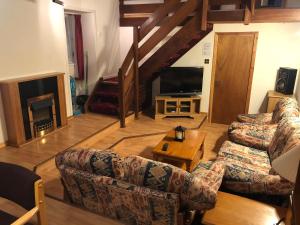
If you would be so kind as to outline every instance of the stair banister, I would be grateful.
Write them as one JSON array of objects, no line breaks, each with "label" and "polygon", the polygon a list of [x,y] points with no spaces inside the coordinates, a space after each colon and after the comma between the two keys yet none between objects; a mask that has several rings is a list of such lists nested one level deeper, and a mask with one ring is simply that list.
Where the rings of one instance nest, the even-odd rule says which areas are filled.
[{"label": "stair banister", "polygon": [[175,12],[172,16],[165,18],[163,22],[157,31],[140,47],[139,52],[139,58],[140,60],[144,58],[152,49],[168,35],[175,27],[180,25],[187,17],[197,9],[199,1],[200,0],[189,0],[183,4],[179,9],[179,10]]},{"label": "stair banister", "polygon": [[202,0],[202,11],[201,26],[201,30],[206,31],[207,29],[207,20],[208,14],[209,4],[208,0]]},{"label": "stair banister", "polygon": [[[179,0],[168,0],[161,6],[139,27],[134,27],[133,32],[134,41],[119,71],[120,97],[120,113],[121,127],[125,127],[125,119],[130,109],[134,106],[135,117],[138,118],[139,109],[141,101],[140,90],[142,83],[139,79],[139,61],[143,58],[159,43],[177,26],[181,26],[183,22],[189,18],[194,12],[198,15],[188,20],[187,25],[183,27],[184,32],[183,36],[181,35],[171,38],[171,42],[176,45],[176,39],[178,44],[185,46],[191,39],[186,31],[191,30],[194,34],[198,31],[204,31],[200,38],[208,32],[207,21],[209,4],[208,0],[189,0],[183,3]],[[140,48],[139,43],[156,25],[160,25],[157,31],[148,38]],[[172,51],[167,50],[169,56]],[[170,16],[169,13],[175,13]]]},{"label": "stair banister", "polygon": [[167,1],[164,5],[160,6],[141,26],[139,34],[139,40],[141,40],[156,26],[170,13],[176,10],[181,4],[180,0],[170,0],[172,1]]},{"label": "stair banister", "polygon": [[124,93],[124,78],[122,69],[120,68],[118,73],[119,89],[119,108],[120,124],[123,129],[125,126],[125,110]]},{"label": "stair banister", "polygon": [[139,49],[138,45],[139,41],[140,28],[138,27],[134,27],[133,33],[134,31],[133,37],[134,55],[134,81],[135,91],[134,89],[135,97],[135,118],[138,119],[139,117],[140,100],[139,99],[139,62],[138,57],[139,53]]}]

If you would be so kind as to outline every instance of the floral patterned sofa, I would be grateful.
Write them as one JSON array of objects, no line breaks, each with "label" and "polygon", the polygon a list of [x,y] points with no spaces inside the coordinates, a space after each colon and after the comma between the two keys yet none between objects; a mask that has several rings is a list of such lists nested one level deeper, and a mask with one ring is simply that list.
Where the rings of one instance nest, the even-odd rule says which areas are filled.
[{"label": "floral patterned sofa", "polygon": [[300,117],[287,117],[281,119],[275,131],[272,139],[267,151],[264,150],[246,146],[229,141],[224,142],[218,154],[217,161],[223,161],[226,165],[226,169],[223,181],[223,186],[227,189],[231,190],[235,192],[243,193],[275,195],[285,195],[290,194],[293,189],[293,184],[283,178],[274,171],[271,165],[273,160],[274,160],[282,154],[287,152],[297,145],[300,145]]},{"label": "floral patterned sofa", "polygon": [[299,109],[297,101],[293,98],[282,98],[276,105],[273,113],[267,114],[257,114],[239,115],[238,120],[243,122],[233,122],[230,126],[228,130],[228,136],[230,140],[234,142],[239,144],[264,150],[268,149],[276,130],[278,124],[283,118],[292,117],[300,117]]},{"label": "floral patterned sofa", "polygon": [[223,162],[218,162],[214,163],[210,162],[199,164],[191,174],[187,172],[171,165],[154,161],[137,156],[131,156],[122,158],[108,149],[103,151],[92,149],[72,149],[61,153],[56,156],[56,165],[60,172],[65,189],[71,202],[77,205],[96,213],[120,220],[128,224],[151,224],[170,225],[177,224],[177,217],[178,213],[186,210],[197,210],[201,211],[213,208],[215,204],[217,192],[221,184],[225,169]]}]

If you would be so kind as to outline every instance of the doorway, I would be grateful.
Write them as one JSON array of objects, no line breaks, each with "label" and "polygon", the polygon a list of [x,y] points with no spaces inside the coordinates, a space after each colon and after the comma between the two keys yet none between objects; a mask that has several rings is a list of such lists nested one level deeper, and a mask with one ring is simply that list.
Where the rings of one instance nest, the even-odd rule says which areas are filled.
[{"label": "doorway", "polygon": [[210,100],[209,121],[213,123],[228,124],[236,120],[238,114],[248,113],[251,90],[256,51],[256,47],[258,36],[257,32],[249,32],[234,33],[216,33],[215,38],[214,56],[212,74],[211,85]]},{"label": "doorway", "polygon": [[73,114],[77,115],[84,111],[84,105],[88,97],[91,80],[95,78],[97,68],[96,57],[96,17],[94,11],[80,11],[65,9],[65,20],[66,34],[68,55],[69,71],[71,91],[72,98]]}]

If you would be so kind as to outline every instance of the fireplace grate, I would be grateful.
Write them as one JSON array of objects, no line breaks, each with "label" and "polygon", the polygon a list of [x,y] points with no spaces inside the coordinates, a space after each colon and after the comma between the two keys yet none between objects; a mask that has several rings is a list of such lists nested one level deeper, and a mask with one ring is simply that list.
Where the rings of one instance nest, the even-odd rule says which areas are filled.
[{"label": "fireplace grate", "polygon": [[38,121],[34,123],[34,128],[35,136],[38,137],[44,136],[46,134],[54,130],[53,121],[52,119],[46,119],[44,120]]},{"label": "fireplace grate", "polygon": [[54,94],[46,94],[48,95],[39,96],[34,98],[28,99],[28,110],[30,121],[31,128],[31,132],[32,136],[37,137],[41,137],[47,134],[56,129],[57,125],[56,122],[55,105],[55,101],[53,95]]}]

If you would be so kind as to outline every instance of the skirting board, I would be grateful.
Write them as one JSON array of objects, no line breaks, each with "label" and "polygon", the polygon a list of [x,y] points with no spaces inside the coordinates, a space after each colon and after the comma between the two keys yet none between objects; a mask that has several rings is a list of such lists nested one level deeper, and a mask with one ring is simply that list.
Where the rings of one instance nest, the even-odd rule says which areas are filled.
[{"label": "skirting board", "polygon": [[5,143],[0,143],[0,149],[6,147],[8,145]]}]

